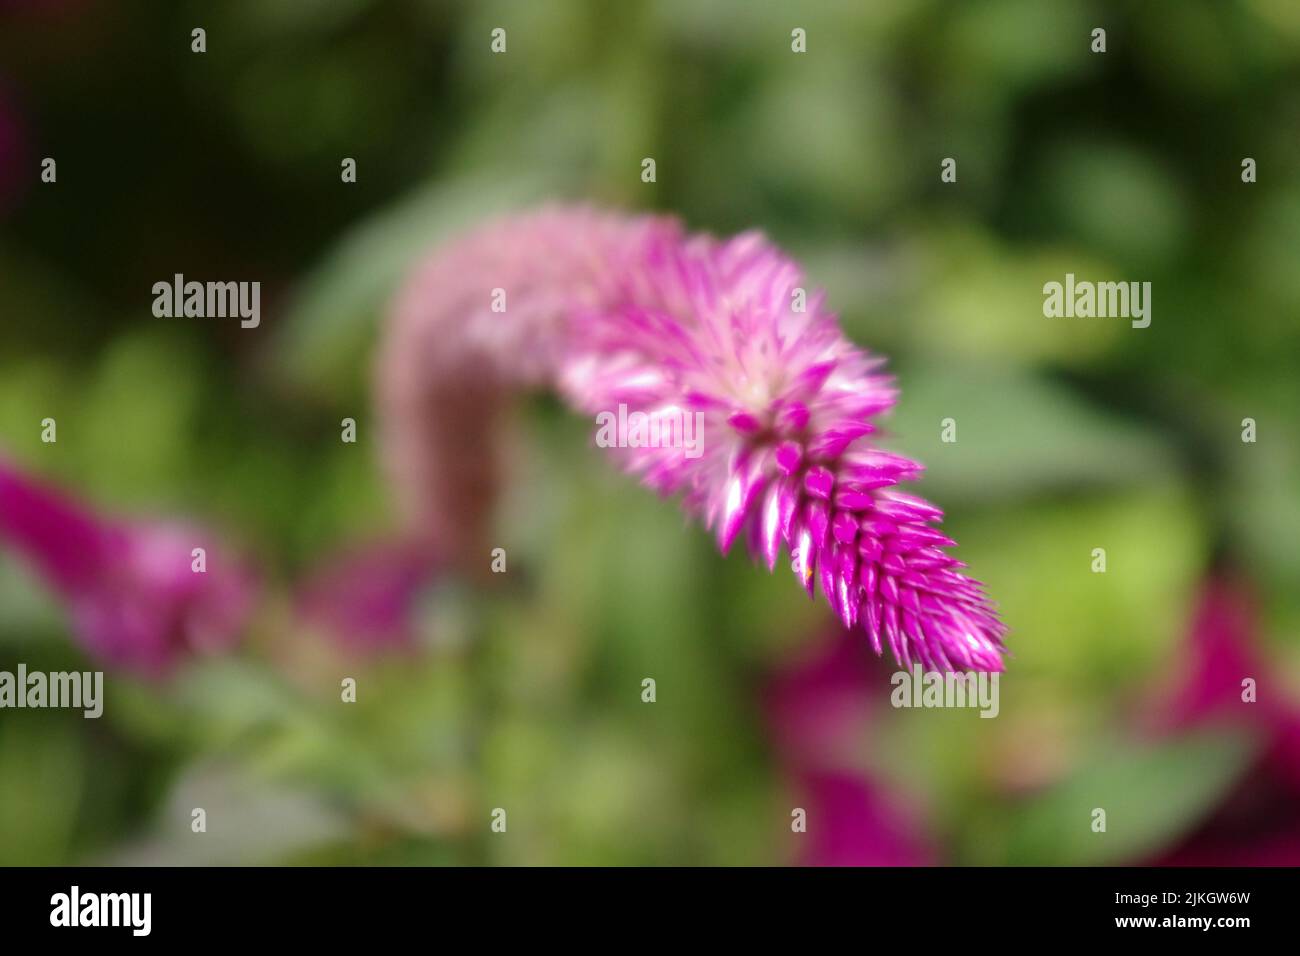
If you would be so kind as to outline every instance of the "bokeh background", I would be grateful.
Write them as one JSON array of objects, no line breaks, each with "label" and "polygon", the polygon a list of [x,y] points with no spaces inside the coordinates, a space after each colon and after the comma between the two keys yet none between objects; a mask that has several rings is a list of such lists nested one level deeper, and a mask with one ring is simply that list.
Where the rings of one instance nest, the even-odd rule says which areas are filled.
[{"label": "bokeh background", "polygon": [[[494,2],[9,0],[0,4],[0,456],[105,516],[198,521],[258,567],[256,609],[234,645],[150,678],[109,666],[104,718],[51,710],[0,711],[0,863],[618,864],[1300,862],[1300,175],[1300,6],[1289,0],[763,2],[500,0]],[[413,567],[373,438],[372,355],[380,320],[404,273],[444,237],[489,215],[557,197],[680,215],[691,228],[723,234],[759,227],[804,263],[857,343],[886,355],[903,391],[887,442],[928,465],[922,486],[1011,626],[999,716],[889,708],[890,671],[782,574],[770,576],[738,552],[725,560],[680,511],[615,472],[592,445],[592,427],[545,398],[525,399],[512,426],[513,465],[495,515],[509,571],[480,581]],[[95,668],[61,600],[18,552],[0,545],[0,670]],[[152,284],[174,275],[262,281],[262,324],[152,317]],[[1153,282],[1153,323],[1043,317],[1042,284],[1065,276]],[[190,53],[190,29],[206,28],[208,53]],[[57,184],[38,181],[44,156],[57,158]],[[359,442],[340,442],[341,418],[357,419]],[[507,54],[490,54],[492,28],[507,29]],[[357,159],[358,182],[340,183],[341,158]],[[958,182],[940,183],[942,158],[958,159]],[[343,676],[358,680],[357,703],[339,701]],[[40,442],[43,418],[58,420],[58,443]],[[808,833],[790,833],[794,807],[808,811]],[[807,30],[808,53],[791,53],[792,28]],[[1258,161],[1258,183],[1241,182],[1242,158]],[[640,182],[644,156],[657,159],[657,183]],[[207,810],[207,834],[191,833],[193,807]],[[1104,56],[1088,49],[1096,26],[1108,30]],[[939,441],[943,418],[957,420],[957,443]],[[496,807],[509,813],[505,835],[488,828]],[[1240,701],[1245,677],[1257,681],[1258,703]],[[657,680],[657,702],[641,702],[644,677]]]}]

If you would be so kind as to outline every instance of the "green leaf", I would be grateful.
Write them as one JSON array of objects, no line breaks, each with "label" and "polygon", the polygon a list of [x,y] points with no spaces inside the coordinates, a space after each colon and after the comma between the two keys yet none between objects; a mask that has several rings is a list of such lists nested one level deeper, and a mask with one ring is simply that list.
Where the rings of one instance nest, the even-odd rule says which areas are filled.
[{"label": "green leaf", "polygon": [[[1010,668],[1022,678],[1047,681],[1069,699],[1111,699],[1128,689],[1138,691],[1165,667],[1186,629],[1186,611],[1202,574],[1207,548],[1204,528],[1193,501],[1176,487],[1119,495],[1091,496],[1066,503],[1042,502],[991,510],[977,516],[958,514],[947,524],[974,576],[984,581],[1009,627]],[[1096,548],[1105,550],[1106,572],[1093,572]]]},{"label": "green leaf", "polygon": [[[348,819],[320,793],[264,779],[244,768],[216,762],[191,764],[176,782],[162,811],[150,831],[111,850],[105,859],[94,861],[101,865],[160,866],[263,864],[338,842],[347,832]],[[197,834],[192,830],[193,810],[204,809],[206,830]]]},{"label": "green leaf", "polygon": [[71,849],[84,782],[85,765],[81,738],[68,721],[48,719],[49,711],[11,711],[0,723],[0,792],[0,866],[43,865],[65,861]]},{"label": "green leaf", "polygon": [[[1012,369],[923,365],[906,367],[896,373],[901,392],[896,412],[885,422],[889,433],[882,442],[927,464],[923,493],[941,503],[1018,499],[1029,494],[1072,490],[1102,485],[1134,485],[1165,481],[1174,469],[1173,455],[1157,433],[1093,407],[1062,385]],[[950,420],[955,441],[944,441],[946,421]]]},{"label": "green leaf", "polygon": [[[994,853],[1001,859],[980,861],[1014,865],[1107,865],[1141,861],[1160,851],[1197,824],[1241,775],[1255,747],[1246,739],[1229,733],[1197,733],[1155,747],[1124,742],[1096,752],[1056,787],[1018,808],[1003,808],[1005,843]],[[1095,809],[1105,810],[1106,832],[1094,832],[1093,821]]]},{"label": "green leaf", "polygon": [[512,177],[505,181],[487,177],[424,188],[347,232],[302,284],[282,321],[277,346],[276,364],[294,387],[325,398],[351,393],[361,387],[369,372],[369,357],[379,318],[412,265],[446,236],[490,216],[522,205],[544,194],[546,185],[535,179]]}]

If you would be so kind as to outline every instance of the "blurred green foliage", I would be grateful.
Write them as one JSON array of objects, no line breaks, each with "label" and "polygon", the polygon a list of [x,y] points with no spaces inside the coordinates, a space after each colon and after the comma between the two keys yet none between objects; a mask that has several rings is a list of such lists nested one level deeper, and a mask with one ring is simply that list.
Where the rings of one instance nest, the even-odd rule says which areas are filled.
[{"label": "blurred green foliage", "polygon": [[[772,759],[758,693],[766,674],[827,629],[829,612],[737,555],[724,560],[676,509],[610,472],[588,447],[588,428],[544,403],[529,407],[519,432],[526,449],[498,512],[512,570],[487,593],[446,582],[425,595],[418,650],[362,662],[295,630],[283,588],[336,547],[393,531],[396,519],[375,461],[369,391],[375,328],[403,272],[438,239],[489,214],[555,196],[672,212],[710,232],[761,228],[805,262],[858,343],[889,356],[903,393],[887,442],[928,464],[923,492],[945,506],[962,554],[1004,609],[1012,654],[999,720],[945,712],[882,713],[859,765],[916,797],[947,860],[983,863],[1086,863],[1134,861],[1185,834],[1240,775],[1253,741],[1214,736],[1156,745],[1135,740],[1130,716],[1179,654],[1191,603],[1213,555],[1229,554],[1256,581],[1281,682],[1300,674],[1300,427],[1297,121],[1300,117],[1300,16],[1292,0],[853,2],[495,0],[484,2],[76,2],[55,13],[9,14],[0,31],[0,81],[26,122],[31,154],[59,158],[58,188],[33,184],[0,226],[0,437],[5,453],[113,511],[196,515],[259,556],[273,595],[240,657],[198,665],[168,686],[112,678],[102,722],[42,711],[0,716],[0,862],[761,863],[780,861],[790,795]],[[53,669],[81,664],[62,615],[16,564],[0,559],[0,665]],[[261,279],[268,316],[255,334],[221,323],[153,319],[149,286],[175,272]],[[1040,286],[1067,273],[1154,283],[1154,323],[1044,319]],[[1090,841],[1087,813],[1110,805],[1116,840]],[[190,807],[208,808],[210,841],[189,840]],[[509,807],[511,840],[490,840],[491,808]],[[358,704],[338,705],[339,674],[359,676]],[[359,420],[360,446],[337,442],[340,417]],[[492,27],[508,28],[509,55],[488,54]],[[1108,53],[1087,52],[1092,26],[1108,28]],[[41,445],[38,421],[58,418],[59,443]],[[191,26],[207,28],[209,53],[189,53]],[[357,158],[358,183],[339,183],[340,157]],[[658,183],[640,183],[640,157],[657,158]],[[809,53],[790,53],[791,27],[807,29]],[[1109,572],[1090,573],[1091,548],[1106,546]],[[939,183],[944,156],[958,158],[958,183]],[[1259,161],[1259,183],[1240,182],[1242,157]],[[1240,442],[1241,418],[1259,421],[1258,444]],[[646,675],[659,683],[654,707],[638,698]],[[943,418],[957,420],[958,443],[939,441]]]}]

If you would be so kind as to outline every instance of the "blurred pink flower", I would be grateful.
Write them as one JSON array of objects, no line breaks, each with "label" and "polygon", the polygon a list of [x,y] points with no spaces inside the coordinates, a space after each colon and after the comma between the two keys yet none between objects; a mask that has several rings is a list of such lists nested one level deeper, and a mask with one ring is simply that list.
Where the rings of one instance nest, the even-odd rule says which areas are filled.
[{"label": "blurred pink flower", "polygon": [[813,866],[918,866],[936,863],[936,854],[921,825],[915,809],[904,797],[861,767],[863,746],[869,744],[871,715],[880,705],[872,696],[872,685],[887,686],[885,670],[866,655],[863,645],[849,631],[838,631],[834,637],[782,666],[767,687],[764,702],[778,764],[807,815],[807,832],[795,835],[798,863]]},{"label": "blurred pink flower", "polygon": [[573,308],[611,303],[617,296],[617,277],[626,274],[644,231],[672,226],[655,220],[631,220],[586,209],[551,208],[481,227],[438,251],[415,269],[398,297],[381,344],[376,384],[385,461],[413,534],[432,544],[452,565],[480,570],[500,472],[498,438],[502,406],[508,393],[522,387],[540,387],[554,382],[567,345],[567,323]]},{"label": "blurred pink flower", "polygon": [[300,590],[297,605],[299,614],[312,626],[323,630],[342,647],[361,653],[408,647],[415,642],[415,604],[422,591],[429,585],[436,564],[426,547],[406,542],[380,542],[351,550],[335,557],[311,574]]},{"label": "blurred pink flower", "polygon": [[851,632],[836,628],[832,637],[819,641],[784,661],[765,689],[764,707],[778,753],[798,763],[832,765],[843,760],[860,746],[874,705],[870,689],[874,678],[887,679],[885,671]]},{"label": "blurred pink flower", "polygon": [[[878,655],[887,643],[897,661],[910,667],[914,659],[931,669],[1001,670],[1004,629],[979,586],[944,549],[954,543],[931,525],[942,517],[938,508],[893,487],[920,475],[920,464],[871,446],[872,418],[892,407],[896,391],[880,370],[882,361],[847,341],[819,292],[807,293],[799,267],[755,233],[728,240],[685,236],[674,220],[559,208],[498,222],[440,251],[420,269],[402,296],[387,335],[378,377],[389,462],[415,520],[435,538],[462,541],[454,525],[465,510],[481,519],[484,502],[463,506],[483,484],[449,486],[442,463],[488,454],[489,418],[454,413],[456,422],[474,421],[477,439],[460,427],[461,445],[449,444],[438,396],[457,393],[457,381],[481,390],[535,384],[556,386],[576,410],[599,416],[632,409],[677,439],[655,445],[627,441],[619,452],[626,467],[662,494],[681,494],[689,511],[715,531],[723,552],[740,536],[774,570],[782,544],[789,548],[796,577],[811,595],[818,584],[847,627],[863,627]],[[682,442],[684,425],[700,422],[697,455]]]},{"label": "blurred pink flower", "polygon": [[807,840],[798,858],[799,864],[809,866],[927,866],[936,864],[935,854],[925,843],[903,801],[873,782],[865,774],[828,770],[805,770],[795,776],[796,792],[802,795],[808,815],[808,830],[800,837]]},{"label": "blurred pink flower", "polygon": [[[1282,685],[1270,679],[1276,671],[1262,654],[1258,641],[1257,604],[1247,584],[1238,577],[1219,573],[1206,581],[1198,598],[1186,644],[1180,656],[1183,668],[1179,682],[1161,710],[1161,723],[1167,728],[1182,729],[1209,722],[1246,728],[1263,735],[1267,749],[1264,757],[1300,794],[1300,705],[1288,698]],[[1243,682],[1248,679],[1255,683],[1255,702],[1243,701]]]},{"label": "blurred pink flower", "polygon": [[[1269,678],[1275,671],[1259,653],[1256,604],[1247,585],[1235,575],[1218,573],[1207,580],[1199,596],[1181,661],[1184,669],[1174,689],[1161,704],[1156,725],[1168,733],[1208,725],[1238,728],[1256,737],[1262,745],[1261,754],[1236,788],[1208,820],[1154,862],[1163,865],[1242,866],[1300,865],[1300,706],[1285,696],[1285,688]],[[1255,681],[1256,702],[1243,701],[1245,679]]]},{"label": "blurred pink flower", "polygon": [[[153,676],[162,676],[187,654],[226,648],[236,639],[251,609],[254,586],[248,569],[231,564],[213,548],[205,533],[184,525],[155,522],[132,524],[101,518],[53,490],[32,480],[0,459],[0,541],[22,555],[69,607],[75,631],[89,652],[103,662]],[[194,548],[204,548],[205,571],[193,571]]]}]

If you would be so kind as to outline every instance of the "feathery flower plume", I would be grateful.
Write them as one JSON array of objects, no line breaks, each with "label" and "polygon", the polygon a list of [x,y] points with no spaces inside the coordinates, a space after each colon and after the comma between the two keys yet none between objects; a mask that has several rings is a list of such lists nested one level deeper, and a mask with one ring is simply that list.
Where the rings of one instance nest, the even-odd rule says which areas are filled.
[{"label": "feathery flower plume", "polygon": [[496,443],[504,402],[511,390],[553,385],[567,349],[569,316],[578,307],[597,307],[618,301],[618,277],[633,271],[645,231],[673,227],[665,221],[630,219],[585,209],[545,209],[479,228],[431,256],[415,270],[397,300],[381,346],[376,381],[385,463],[413,532],[450,561],[478,568],[498,481],[500,451]]},{"label": "feathery flower plume", "polygon": [[[0,459],[0,541],[22,555],[69,607],[75,630],[90,653],[102,661],[155,677],[164,675],[185,654],[224,648],[236,639],[251,607],[254,586],[246,568],[230,566],[212,549],[205,534],[181,525],[158,523],[129,524],[102,519],[58,493],[30,479]],[[192,550],[198,546],[206,550],[206,571],[194,572]]]},{"label": "feathery flower plume", "polygon": [[[806,294],[800,269],[756,232],[726,240],[685,235],[671,218],[616,216],[583,208],[555,208],[495,223],[437,253],[419,270],[401,298],[383,350],[379,387],[390,463],[415,515],[457,514],[457,500],[438,476],[441,462],[467,451],[429,445],[440,411],[428,404],[433,391],[459,379],[497,388],[550,384],[583,414],[611,413],[623,406],[642,412],[661,434],[688,415],[703,425],[698,455],[664,443],[619,449],[625,466],[662,494],[681,494],[687,509],[714,531],[724,553],[739,536],[773,570],[785,545],[796,577],[812,596],[818,584],[847,627],[862,627],[878,655],[887,643],[897,662],[935,669],[1001,670],[1004,629],[976,581],[959,572],[964,565],[944,551],[955,543],[932,526],[943,516],[937,507],[894,487],[921,475],[920,464],[872,446],[873,418],[891,408],[897,396],[880,360],[848,342],[820,292]],[[492,312],[494,289],[509,296],[504,312]]]}]

